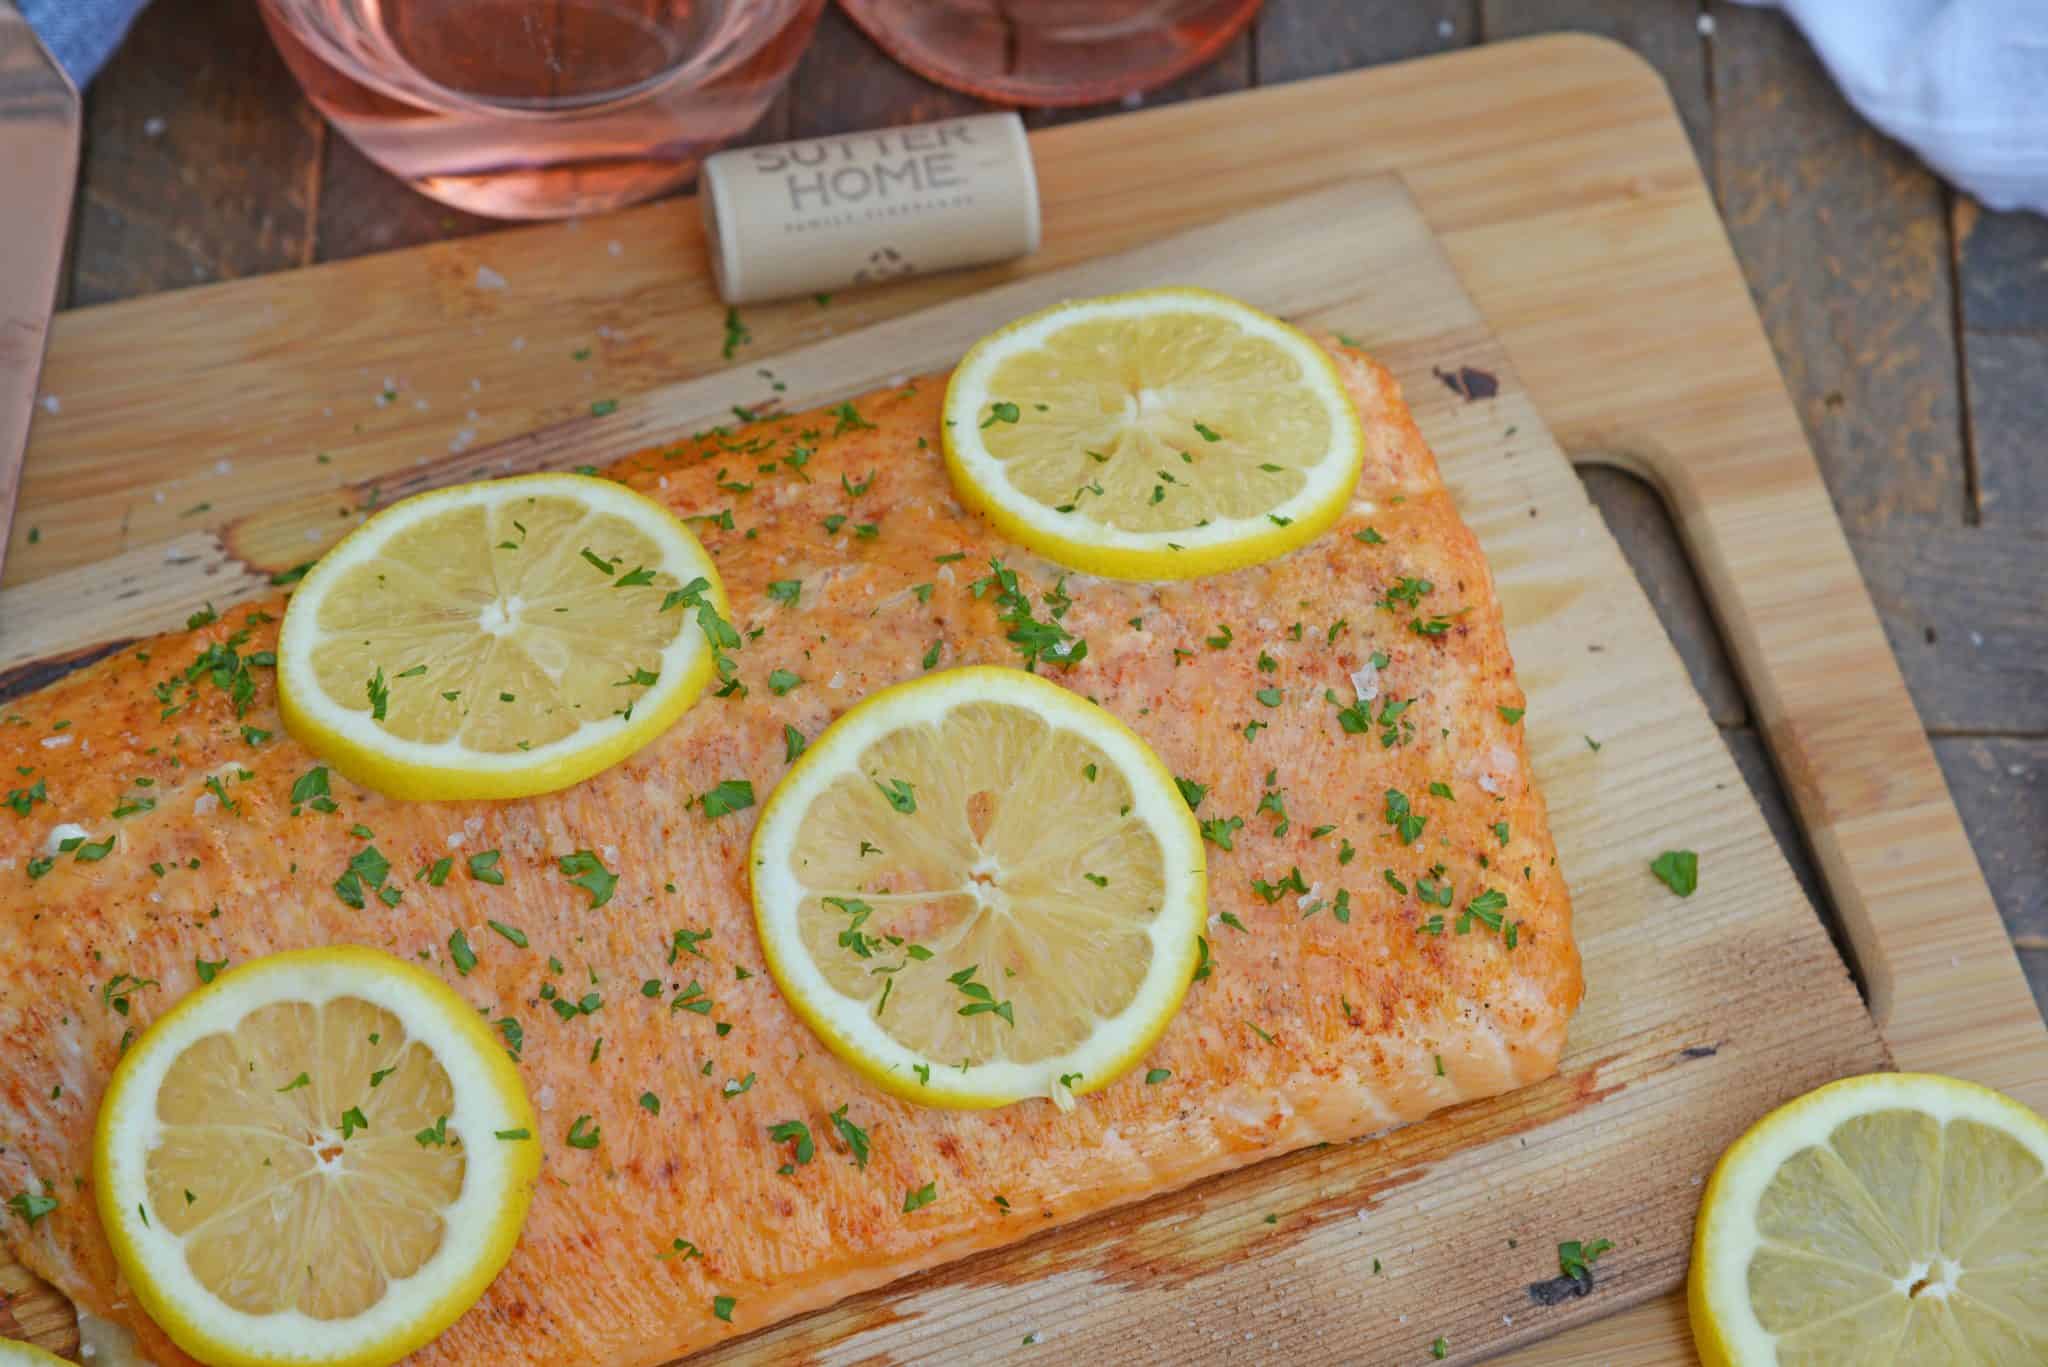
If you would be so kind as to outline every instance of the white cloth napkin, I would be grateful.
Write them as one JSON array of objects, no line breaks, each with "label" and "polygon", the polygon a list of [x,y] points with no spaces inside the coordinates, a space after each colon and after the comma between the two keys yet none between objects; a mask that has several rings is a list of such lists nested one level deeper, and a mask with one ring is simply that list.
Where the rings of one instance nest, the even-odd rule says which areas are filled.
[{"label": "white cloth napkin", "polygon": [[1914,149],[1932,168],[1995,210],[2026,209],[2048,214],[2048,0],[1740,0],[1746,4],[1777,5],[1798,24],[1852,104],[1877,127]]}]

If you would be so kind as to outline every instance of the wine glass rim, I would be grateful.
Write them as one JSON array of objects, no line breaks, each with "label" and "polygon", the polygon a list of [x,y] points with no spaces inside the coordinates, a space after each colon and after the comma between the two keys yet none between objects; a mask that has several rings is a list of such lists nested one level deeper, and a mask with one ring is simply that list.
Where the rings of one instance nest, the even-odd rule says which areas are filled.
[{"label": "wine glass rim", "polygon": [[358,82],[394,99],[429,102],[444,109],[503,117],[536,119],[593,113],[640,98],[653,89],[685,82],[691,86],[707,83],[728,66],[739,64],[780,33],[784,21],[802,10],[807,0],[747,0],[748,5],[775,10],[776,22],[753,25],[722,43],[708,43],[685,60],[627,85],[587,94],[559,96],[489,96],[458,90],[426,76],[408,63],[401,68],[412,79],[393,79],[389,73],[361,60],[356,52],[332,30],[321,11],[279,0],[260,0],[267,17],[288,29],[295,41],[311,47],[320,58]]}]

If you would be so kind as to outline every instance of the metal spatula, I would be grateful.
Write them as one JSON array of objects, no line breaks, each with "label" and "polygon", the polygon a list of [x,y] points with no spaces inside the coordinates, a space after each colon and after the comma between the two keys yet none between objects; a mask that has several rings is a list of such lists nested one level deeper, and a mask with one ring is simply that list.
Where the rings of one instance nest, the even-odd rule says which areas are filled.
[{"label": "metal spatula", "polygon": [[40,43],[11,0],[0,0],[0,569],[4,567],[28,433],[61,264],[80,143],[80,100],[69,79]]}]

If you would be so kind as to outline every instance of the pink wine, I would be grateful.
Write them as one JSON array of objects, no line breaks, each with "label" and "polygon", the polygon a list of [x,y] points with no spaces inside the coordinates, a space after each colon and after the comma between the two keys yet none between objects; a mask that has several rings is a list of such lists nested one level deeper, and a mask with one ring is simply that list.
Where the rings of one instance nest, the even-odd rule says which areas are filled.
[{"label": "pink wine", "polygon": [[1074,105],[1137,94],[1214,58],[1256,13],[1261,0],[840,0],[847,13],[897,60],[935,81],[999,102],[1033,105]]},{"label": "pink wine", "polygon": [[601,211],[643,199],[689,179],[702,156],[750,128],[784,82],[811,34],[824,0],[260,0],[263,15],[285,59],[315,106],[370,158],[427,195],[471,212],[506,218],[548,218]]}]

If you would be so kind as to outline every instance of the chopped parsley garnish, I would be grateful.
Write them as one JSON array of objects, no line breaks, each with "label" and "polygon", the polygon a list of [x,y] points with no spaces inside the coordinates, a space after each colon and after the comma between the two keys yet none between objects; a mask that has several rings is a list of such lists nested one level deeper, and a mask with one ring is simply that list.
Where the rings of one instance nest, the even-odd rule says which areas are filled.
[{"label": "chopped parsley garnish", "polygon": [[423,1148],[428,1146],[445,1147],[447,1142],[446,1126],[448,1116],[442,1115],[437,1118],[435,1125],[421,1129],[414,1136],[416,1143]]},{"label": "chopped parsley garnish", "polygon": [[341,1127],[343,1141],[348,1140],[357,1129],[370,1129],[367,1119],[358,1107],[350,1107],[341,1114],[339,1122]]},{"label": "chopped parsley garnish", "polygon": [[1208,787],[1177,775],[1175,781],[1177,788],[1190,810],[1196,810],[1207,795]]},{"label": "chopped parsley garnish", "polygon": [[874,424],[865,421],[858,412],[853,402],[849,400],[833,408],[827,409],[827,413],[838,420],[832,435],[836,437],[851,431],[866,430],[874,430]]},{"label": "chopped parsley garnish", "polygon": [[903,814],[913,814],[918,810],[913,784],[901,779],[890,779],[885,781],[877,780],[874,784],[894,810]]},{"label": "chopped parsley garnish", "polygon": [[466,863],[471,880],[500,887],[505,883],[505,877],[499,866],[501,859],[501,851],[494,849],[468,856]]},{"label": "chopped parsley garnish", "polygon": [[700,797],[700,804],[707,819],[713,819],[754,805],[755,798],[751,782],[745,779],[726,779],[715,785]]},{"label": "chopped parsley garnish", "polygon": [[906,1190],[902,1211],[908,1214],[932,1204],[936,1199],[936,1182],[927,1182],[922,1187]]},{"label": "chopped parsley garnish", "polygon": [[979,425],[984,430],[999,422],[1014,424],[1019,421],[1021,414],[1017,404],[1010,402],[996,402],[991,405],[990,416]]},{"label": "chopped parsley garnish", "polygon": [[638,1104],[652,1115],[659,1116],[661,1109],[661,1102],[658,1096],[651,1091],[644,1091],[638,1099]]},{"label": "chopped parsley garnish", "polygon": [[771,599],[793,607],[799,600],[802,588],[802,581],[798,579],[771,581],[767,586],[766,592]]},{"label": "chopped parsley garnish", "polygon": [[803,754],[807,746],[807,741],[801,732],[791,725],[785,724],[783,728],[783,736],[785,744],[785,763],[792,763]]},{"label": "chopped parsley garnish", "polygon": [[1242,817],[1233,816],[1226,818],[1215,818],[1200,822],[1201,834],[1205,840],[1227,851],[1233,850],[1234,833],[1244,825]]},{"label": "chopped parsley garnish", "polygon": [[981,1014],[995,1014],[1013,1027],[1015,1023],[1011,1002],[1007,1000],[997,1002],[988,986],[974,980],[979,965],[971,965],[966,968],[948,976],[947,981],[955,985],[962,994],[970,999],[968,1004],[958,1009],[957,1014],[965,1018]]},{"label": "chopped parsley garnish", "polygon": [[366,685],[366,692],[373,720],[385,721],[390,692],[380,665]]},{"label": "chopped parsley garnish", "polygon": [[1308,888],[1297,866],[1291,866],[1288,874],[1274,883],[1259,878],[1252,880],[1251,885],[1254,892],[1268,905],[1277,902],[1283,894],[1290,891],[1306,896]]},{"label": "chopped parsley garnish", "polygon": [[732,359],[737,349],[751,341],[751,333],[741,319],[736,307],[727,307],[724,320],[724,338],[721,357],[728,360]]},{"label": "chopped parsley garnish", "polygon": [[1399,790],[1388,788],[1385,792],[1385,819],[1395,830],[1400,843],[1405,846],[1413,843],[1422,834],[1427,818],[1412,813],[1408,797]]},{"label": "chopped parsley garnish", "polygon": [[715,1317],[728,1323],[732,1322],[732,1315],[737,1303],[735,1298],[729,1295],[720,1295],[713,1298],[713,1312]]},{"label": "chopped parsley garnish", "polygon": [[308,1073],[302,1072],[283,1086],[275,1089],[279,1093],[284,1093],[310,1086],[310,1077]]},{"label": "chopped parsley garnish", "polygon": [[590,409],[592,417],[601,417],[609,415],[618,409],[618,400],[609,398],[592,402]]},{"label": "chopped parsley garnish", "polygon": [[495,920],[486,920],[487,927],[518,948],[527,948],[529,944],[527,937],[521,930]]},{"label": "chopped parsley garnish", "polygon": [[1378,605],[1388,611],[1395,611],[1398,606],[1413,610],[1417,607],[1422,596],[1432,591],[1435,585],[1429,580],[1405,576],[1398,579],[1384,594]]},{"label": "chopped parsley garnish", "polygon": [[34,784],[24,788],[17,788],[10,791],[5,798],[5,805],[11,808],[20,816],[27,816],[35,804],[39,802],[48,803],[45,779],[38,779]]},{"label": "chopped parsley garnish", "polygon": [[685,928],[675,931],[667,955],[667,963],[673,965],[681,955],[685,953],[701,959],[706,957],[698,946],[703,941],[712,937],[713,932],[709,930],[697,931]]},{"label": "chopped parsley garnish", "polygon": [[601,1126],[592,1124],[592,1117],[587,1114],[579,1114],[574,1120],[566,1138],[568,1145],[574,1148],[587,1150],[596,1148],[601,1142]]},{"label": "chopped parsley garnish", "polygon": [[7,1198],[6,1205],[13,1210],[31,1227],[42,1218],[59,1208],[59,1201],[52,1197],[25,1190]]},{"label": "chopped parsley garnish", "polygon": [[1698,854],[1690,850],[1667,850],[1658,855],[1649,866],[1654,875],[1680,897],[1690,897],[1698,886]]},{"label": "chopped parsley garnish", "polygon": [[750,1090],[756,1079],[756,1075],[750,1070],[743,1079],[730,1079],[721,1087],[721,1094],[724,1098],[729,1100]]},{"label": "chopped parsley garnish", "polygon": [[1568,1241],[1559,1243],[1557,1251],[1561,1274],[1583,1285],[1590,1281],[1592,1264],[1604,1253],[1616,1247],[1609,1239],[1600,1238],[1589,1241]]},{"label": "chopped parsley garnish", "polygon": [[1525,713],[1525,708],[1501,706],[1497,710],[1502,719],[1509,725],[1514,725],[1521,721]]},{"label": "chopped parsley garnish", "polygon": [[447,942],[453,962],[459,974],[466,976],[474,969],[477,963],[476,957],[468,942],[465,932],[459,928],[452,933]]},{"label": "chopped parsley garnish", "polygon": [[298,777],[289,793],[294,815],[298,815],[301,806],[312,806],[316,811],[332,812],[336,809],[329,792],[329,771],[323,766],[317,766]]},{"label": "chopped parsley garnish", "polygon": [[870,1151],[870,1143],[868,1133],[846,1118],[847,1104],[843,1104],[830,1114],[829,1118],[835,1130],[851,1151],[853,1165],[862,1168],[867,1167]]},{"label": "chopped parsley garnish", "polygon": [[1354,533],[1354,538],[1362,543],[1375,545],[1384,543],[1384,537],[1371,526],[1368,526],[1361,531]]},{"label": "chopped parsley garnish", "polygon": [[[778,1144],[794,1141],[793,1154],[795,1165],[806,1165],[812,1161],[815,1153],[815,1145],[809,1128],[803,1121],[791,1120],[772,1125],[768,1131],[771,1141]],[[794,1169],[786,1164],[783,1170],[785,1175]]]},{"label": "chopped parsley garnish", "polygon": [[770,691],[777,696],[784,696],[805,682],[801,677],[786,669],[777,668],[770,673],[767,681]]},{"label": "chopped parsley garnish", "polygon": [[585,849],[561,857],[558,862],[559,871],[573,884],[584,888],[590,897],[590,907],[594,908],[605,904],[611,899],[619,877],[607,869],[595,852]]},{"label": "chopped parsley garnish", "polygon": [[1171,1070],[1164,1068],[1152,1068],[1147,1071],[1144,1080],[1147,1085],[1156,1085],[1169,1079],[1172,1075]]},{"label": "chopped parsley garnish", "polygon": [[994,587],[999,620],[1011,629],[1005,635],[1023,656],[1027,670],[1035,672],[1040,661],[1049,661],[1070,669],[1086,657],[1088,642],[1073,635],[1059,623],[1073,603],[1064,588],[1064,576],[1041,596],[1047,615],[1045,620],[1037,619],[1014,571],[1008,569],[1000,559],[990,559],[991,574],[973,582],[969,589],[977,600]]}]

